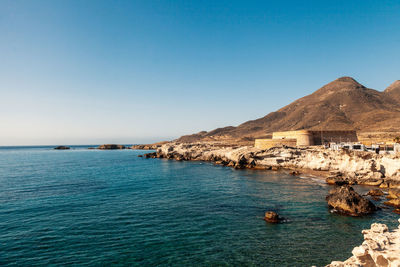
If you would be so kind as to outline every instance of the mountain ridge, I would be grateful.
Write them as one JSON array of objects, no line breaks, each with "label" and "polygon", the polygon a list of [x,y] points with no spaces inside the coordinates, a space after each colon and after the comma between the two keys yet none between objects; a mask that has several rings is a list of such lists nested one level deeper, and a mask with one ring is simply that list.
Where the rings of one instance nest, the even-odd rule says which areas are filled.
[{"label": "mountain ridge", "polygon": [[323,86],[319,89],[310,94],[298,99],[287,105],[258,119],[247,121],[235,127],[233,126],[218,128],[208,132],[204,131],[194,134],[182,136],[176,140],[180,142],[213,141],[227,141],[232,142],[251,141],[257,138],[269,137],[273,131],[300,130],[304,129],[317,130],[346,130],[369,131],[400,131],[400,81],[395,81],[383,92],[368,88],[358,82],[353,77],[343,76]]}]

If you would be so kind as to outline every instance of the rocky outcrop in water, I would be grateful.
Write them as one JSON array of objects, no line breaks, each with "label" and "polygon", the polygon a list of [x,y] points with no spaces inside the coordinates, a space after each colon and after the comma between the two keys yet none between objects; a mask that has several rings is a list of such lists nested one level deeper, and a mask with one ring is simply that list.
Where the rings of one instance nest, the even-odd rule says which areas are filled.
[{"label": "rocky outcrop in water", "polygon": [[270,223],[278,223],[282,221],[283,221],[283,217],[282,219],[276,212],[272,211],[267,211],[264,216],[264,220]]},{"label": "rocky outcrop in water", "polygon": [[127,148],[123,145],[113,144],[103,144],[105,145],[101,145],[97,147],[97,149],[106,150],[110,150],[123,149]]},{"label": "rocky outcrop in water", "polygon": [[58,146],[53,149],[60,150],[67,150],[71,148],[67,146]]},{"label": "rocky outcrop in water", "polygon": [[345,185],[346,186],[337,187],[331,190],[326,198],[329,208],[333,211],[340,214],[352,216],[361,216],[373,213],[376,209],[375,205],[372,202],[358,194],[352,187]]},{"label": "rocky outcrop in water", "polygon": [[400,227],[390,232],[387,226],[383,224],[375,223],[371,225],[371,229],[363,230],[362,233],[364,236],[364,241],[361,246],[355,247],[352,252],[353,256],[343,262],[339,261],[334,261],[326,267],[354,267],[362,266],[395,267],[400,266]]},{"label": "rocky outcrop in water", "polygon": [[335,184],[360,184],[380,186],[383,188],[400,188],[400,156],[390,155],[378,155],[370,152],[350,151],[334,151],[317,147],[309,148],[273,148],[266,150],[261,150],[250,146],[236,147],[220,145],[213,143],[167,143],[158,148],[156,152],[147,157],[152,157],[181,160],[192,160],[211,161],[221,165],[233,167],[238,169],[245,168],[275,170],[282,169],[301,170],[302,174],[308,171],[316,171],[321,175],[330,176],[333,180]]},{"label": "rocky outcrop in water", "polygon": [[155,150],[160,147],[164,144],[168,143],[168,141],[161,141],[163,142],[159,142],[151,144],[144,144],[134,145],[130,148],[132,149],[139,150]]}]

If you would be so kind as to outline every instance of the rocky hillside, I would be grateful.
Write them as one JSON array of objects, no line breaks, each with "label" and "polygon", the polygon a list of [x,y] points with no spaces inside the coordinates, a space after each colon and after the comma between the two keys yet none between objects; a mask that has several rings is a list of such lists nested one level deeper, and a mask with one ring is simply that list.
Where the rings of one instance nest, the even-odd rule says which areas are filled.
[{"label": "rocky hillside", "polygon": [[275,112],[270,113],[264,117],[254,120],[248,121],[236,127],[228,126],[230,127],[219,128],[209,132],[204,131],[196,134],[183,136],[176,141],[183,142],[206,141],[230,141],[241,142],[252,141],[256,138],[266,137],[274,131],[295,130],[306,129],[347,130],[354,129],[360,131],[400,131],[400,81],[395,82],[382,92],[367,88],[359,83],[351,77],[342,77],[328,84],[311,94],[299,99]]},{"label": "rocky hillside", "polygon": [[393,83],[386,89],[385,89],[384,93],[397,101],[399,101],[400,103],[400,80],[398,80]]}]

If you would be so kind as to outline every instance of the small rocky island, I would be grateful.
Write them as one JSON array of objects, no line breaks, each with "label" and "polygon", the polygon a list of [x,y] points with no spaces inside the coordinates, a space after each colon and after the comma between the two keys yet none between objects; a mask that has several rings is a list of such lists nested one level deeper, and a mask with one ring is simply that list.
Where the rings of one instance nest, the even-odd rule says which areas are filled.
[{"label": "small rocky island", "polygon": [[53,149],[58,150],[67,150],[71,148],[67,146],[66,146],[58,146]]},{"label": "small rocky island", "polygon": [[127,148],[123,145],[113,144],[104,144],[99,146],[98,145],[97,149],[104,150],[112,150],[125,149]]}]

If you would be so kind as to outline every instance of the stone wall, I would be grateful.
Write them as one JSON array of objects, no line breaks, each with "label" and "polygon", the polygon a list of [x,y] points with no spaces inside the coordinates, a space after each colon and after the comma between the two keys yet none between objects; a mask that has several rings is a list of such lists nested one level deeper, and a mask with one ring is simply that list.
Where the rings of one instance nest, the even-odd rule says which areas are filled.
[{"label": "stone wall", "polygon": [[321,145],[327,142],[333,142],[337,143],[344,142],[358,142],[356,131],[319,131],[303,130],[294,131],[274,132],[272,138],[273,139],[255,139],[255,148],[266,149],[273,147],[281,147],[284,145],[288,146],[307,147],[305,146]]},{"label": "stone wall", "polygon": [[296,131],[273,132],[273,139],[296,139],[297,141],[297,146],[309,146],[314,145],[313,139],[313,135],[311,131],[303,130],[300,130]]},{"label": "stone wall", "polygon": [[255,148],[262,149],[268,149],[274,147],[284,147],[282,146],[296,147],[297,143],[297,140],[295,139],[256,139],[255,142]]},{"label": "stone wall", "polygon": [[358,140],[356,131],[335,131],[327,130],[323,131],[311,130],[300,130],[296,131],[273,132],[273,139],[297,139],[297,146],[304,146],[321,145],[326,142],[334,142],[338,143],[343,142],[357,142]]},{"label": "stone wall", "polygon": [[356,131],[310,131],[311,135],[312,133],[313,143],[316,145],[320,145],[326,142],[333,142],[337,143],[344,142],[358,142],[358,139]]}]

